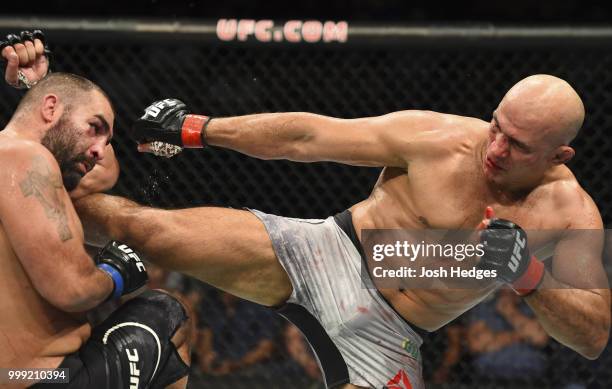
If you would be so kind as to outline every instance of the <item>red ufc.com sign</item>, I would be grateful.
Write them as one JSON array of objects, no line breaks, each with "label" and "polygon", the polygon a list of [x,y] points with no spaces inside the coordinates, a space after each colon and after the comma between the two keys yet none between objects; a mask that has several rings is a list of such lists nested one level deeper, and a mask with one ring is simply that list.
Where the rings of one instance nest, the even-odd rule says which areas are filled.
[{"label": "red ufc.com sign", "polygon": [[281,25],[277,25],[271,20],[233,19],[220,19],[217,23],[216,32],[219,39],[225,41],[230,41],[234,40],[245,41],[251,37],[261,42],[306,42],[310,43],[323,42],[346,42],[348,37],[348,23],[344,21],[335,22],[331,21],[327,21],[323,22],[314,20],[305,21],[293,20],[288,21]]}]

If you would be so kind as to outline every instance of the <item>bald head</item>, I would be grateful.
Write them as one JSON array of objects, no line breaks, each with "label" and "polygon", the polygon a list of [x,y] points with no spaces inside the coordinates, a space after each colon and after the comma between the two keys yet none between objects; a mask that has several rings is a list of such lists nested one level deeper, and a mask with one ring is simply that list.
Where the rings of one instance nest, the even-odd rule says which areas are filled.
[{"label": "bald head", "polygon": [[584,121],[584,106],[581,99],[575,90],[565,80],[549,75],[540,74],[528,77],[520,81],[509,90],[503,99],[498,108],[516,127],[536,132],[554,143],[567,145],[575,138]]}]

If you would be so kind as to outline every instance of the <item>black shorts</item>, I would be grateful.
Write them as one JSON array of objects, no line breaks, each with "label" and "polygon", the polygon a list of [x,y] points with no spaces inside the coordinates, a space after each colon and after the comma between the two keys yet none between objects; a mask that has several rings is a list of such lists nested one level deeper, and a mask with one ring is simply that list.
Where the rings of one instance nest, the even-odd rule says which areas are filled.
[{"label": "black shorts", "polygon": [[185,310],[175,298],[163,292],[149,290],[121,306],[102,323],[94,328],[91,337],[79,351],[67,356],[58,368],[69,368],[69,384],[36,384],[31,388],[72,388],[101,389],[162,388],[178,380],[188,374],[189,368],[182,360],[173,344],[170,340],[187,317]]}]

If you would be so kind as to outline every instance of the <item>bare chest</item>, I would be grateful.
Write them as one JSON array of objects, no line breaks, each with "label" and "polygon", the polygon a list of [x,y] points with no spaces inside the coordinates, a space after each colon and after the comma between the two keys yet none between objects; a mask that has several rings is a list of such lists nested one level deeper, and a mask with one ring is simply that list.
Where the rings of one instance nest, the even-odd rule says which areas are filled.
[{"label": "bare chest", "polygon": [[425,228],[445,229],[474,228],[481,220],[488,200],[483,191],[482,177],[475,171],[453,161],[435,161],[429,164],[420,164],[416,163],[410,166],[407,172],[406,190],[409,196],[408,200],[414,213]]},{"label": "bare chest", "polygon": [[421,164],[414,164],[410,166],[402,180],[395,179],[388,182],[381,180],[382,185],[388,184],[395,188],[387,188],[387,193],[395,194],[402,200],[397,203],[410,211],[406,215],[418,223],[422,228],[441,229],[474,229],[482,220],[487,206],[493,207],[495,217],[507,219],[526,229],[564,229],[566,223],[555,209],[553,202],[545,193],[535,192],[517,200],[500,200],[491,194],[481,173],[466,164],[452,160]]}]

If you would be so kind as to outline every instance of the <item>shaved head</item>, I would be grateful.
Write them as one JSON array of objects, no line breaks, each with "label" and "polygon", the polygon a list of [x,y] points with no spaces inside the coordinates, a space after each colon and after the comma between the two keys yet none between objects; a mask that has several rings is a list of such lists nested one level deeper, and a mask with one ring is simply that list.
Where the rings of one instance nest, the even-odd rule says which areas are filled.
[{"label": "shaved head", "polygon": [[576,91],[565,81],[555,76],[540,74],[528,77],[520,81],[509,90],[498,107],[498,111],[502,110],[507,118],[518,128],[527,129],[534,132],[538,132],[540,136],[545,137],[551,142],[551,146],[568,145],[576,136],[583,123],[585,114],[583,102]]},{"label": "shaved head", "polygon": [[553,172],[557,166],[565,164],[574,157],[575,151],[569,144],[576,136],[583,124],[585,114],[583,102],[576,91],[565,81],[555,76],[541,74],[528,77],[515,84],[506,94],[493,114],[489,128],[483,167],[486,177],[500,187],[518,189],[532,188],[548,174]]},{"label": "shaved head", "polygon": [[74,74],[57,72],[50,74],[41,80],[29,90],[22,99],[15,112],[16,115],[30,114],[31,109],[38,104],[41,104],[43,96],[50,94],[56,94],[66,106],[68,108],[75,104],[82,104],[87,102],[91,93],[95,91],[103,95],[112,107],[112,103],[104,91],[98,85],[83,77]]}]

